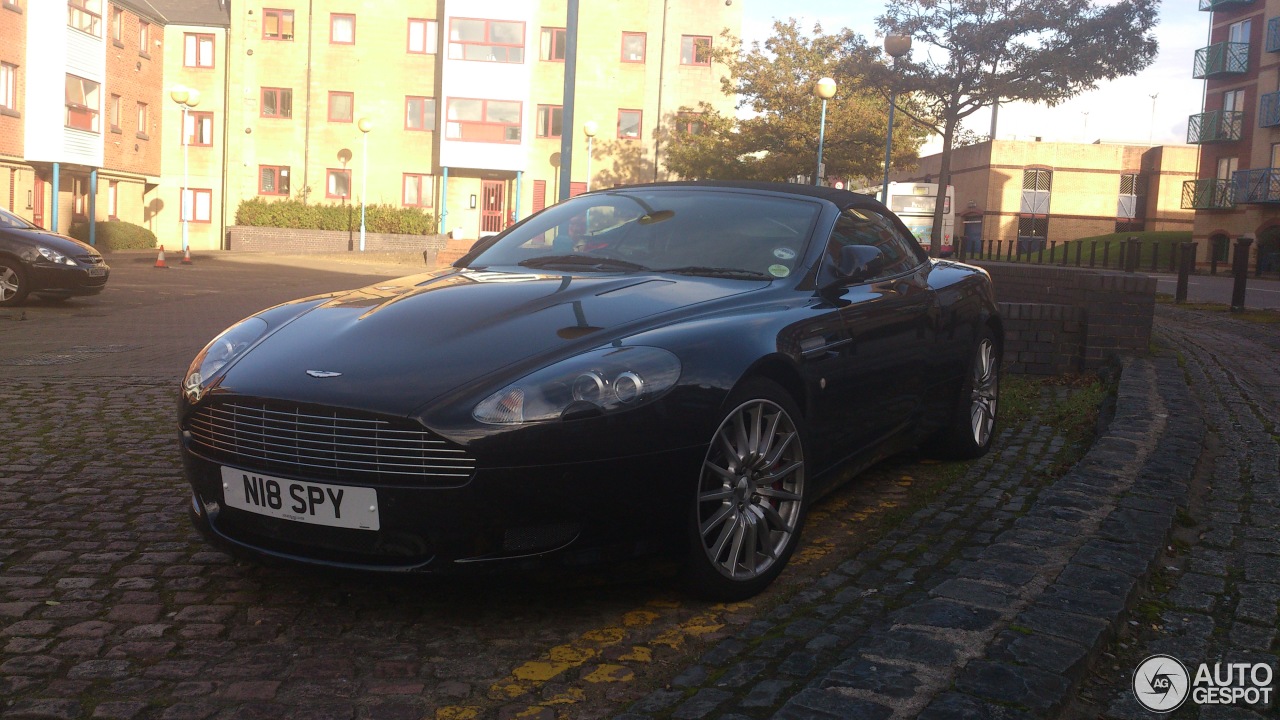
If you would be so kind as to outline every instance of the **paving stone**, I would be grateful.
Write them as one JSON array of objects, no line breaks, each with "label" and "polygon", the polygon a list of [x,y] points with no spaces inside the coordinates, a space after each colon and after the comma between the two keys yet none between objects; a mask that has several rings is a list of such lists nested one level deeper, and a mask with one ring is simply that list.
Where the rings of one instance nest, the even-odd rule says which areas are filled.
[{"label": "paving stone", "polygon": [[933,699],[917,717],[917,720],[1032,720],[1033,716],[1013,707],[980,700],[972,696],[956,692],[945,692]]},{"label": "paving stone", "polygon": [[1033,713],[1043,716],[1056,711],[1066,701],[1071,682],[1059,675],[1028,667],[989,661],[975,661],[968,664],[957,677],[956,690],[1005,704],[1026,707]]},{"label": "paving stone", "polygon": [[842,664],[829,671],[821,684],[824,689],[843,688],[870,691],[880,695],[901,698],[911,697],[920,684],[914,671],[907,667],[860,658]]},{"label": "paving stone", "polygon": [[690,698],[676,707],[671,716],[676,720],[699,720],[703,718],[712,717],[716,710],[733,696],[730,692],[708,688],[700,690]]},{"label": "paving stone", "polygon": [[893,715],[891,707],[844,695],[837,690],[825,690],[813,688],[807,688],[791,698],[774,717],[780,720],[812,720],[816,718],[830,718],[844,720],[850,718],[858,718],[862,720],[884,720]]}]

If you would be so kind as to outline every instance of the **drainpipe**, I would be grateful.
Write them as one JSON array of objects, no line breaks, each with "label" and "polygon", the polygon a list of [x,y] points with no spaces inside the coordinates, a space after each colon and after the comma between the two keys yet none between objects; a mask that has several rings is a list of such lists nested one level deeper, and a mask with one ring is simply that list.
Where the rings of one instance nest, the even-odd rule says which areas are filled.
[{"label": "drainpipe", "polygon": [[516,177],[515,198],[515,204],[512,218],[513,222],[519,222],[520,210],[521,192],[523,171],[517,171]]},{"label": "drainpipe", "polygon": [[52,196],[53,201],[52,206],[50,231],[57,233],[58,231],[59,213],[60,163],[54,162],[52,165],[52,185],[53,189]]},{"label": "drainpipe", "polygon": [[88,204],[88,222],[89,224],[88,241],[91,246],[96,245],[96,197],[98,186],[98,170],[95,168],[90,170]]},{"label": "drainpipe", "polygon": [[[663,8],[662,28],[659,61],[659,70],[656,121],[660,127],[662,121],[662,110],[666,52],[667,34],[667,19],[669,7],[669,2],[664,1]],[[655,139],[654,150],[654,182],[659,181],[659,168],[661,135]]]},{"label": "drainpipe", "polygon": [[575,98],[579,0],[568,0],[566,24],[566,46],[564,68],[562,111],[561,169],[558,196],[558,202],[569,199],[571,191],[572,161],[573,145],[575,137],[574,112]]},{"label": "drainpipe", "polygon": [[442,167],[443,175],[443,179],[441,193],[441,209],[438,218],[438,233],[444,235],[448,235],[447,218],[448,213],[447,204],[449,169],[446,165]]},{"label": "drainpipe", "polygon": [[304,167],[302,192],[303,204],[307,204],[309,184],[310,125],[311,105],[311,90],[314,10],[314,0],[309,0],[308,5],[307,65],[306,76],[307,87],[305,97],[304,144]]},{"label": "drainpipe", "polygon": [[218,246],[219,250],[228,250],[227,225],[227,204],[228,172],[226,160],[228,156],[229,102],[230,85],[229,66],[231,59],[231,39],[230,25],[228,25],[223,45],[225,58],[222,66],[223,72],[223,110],[221,114],[223,127],[222,134],[222,151],[218,163],[220,178],[223,211],[220,215],[220,220]]}]

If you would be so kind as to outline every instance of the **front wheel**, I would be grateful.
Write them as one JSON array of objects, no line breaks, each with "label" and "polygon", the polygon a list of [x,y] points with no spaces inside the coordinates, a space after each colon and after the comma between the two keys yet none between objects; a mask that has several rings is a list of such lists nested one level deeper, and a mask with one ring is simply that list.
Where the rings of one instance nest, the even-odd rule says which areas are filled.
[{"label": "front wheel", "polygon": [[0,257],[0,307],[7,307],[21,305],[30,290],[25,271],[19,263],[7,257]]},{"label": "front wheel", "polygon": [[692,591],[706,598],[725,601],[740,600],[760,592],[781,573],[797,545],[806,510],[806,443],[802,417],[792,398],[779,386],[765,380],[752,380],[735,392],[727,406],[731,407],[714,434],[700,472],[689,523],[688,581]]}]

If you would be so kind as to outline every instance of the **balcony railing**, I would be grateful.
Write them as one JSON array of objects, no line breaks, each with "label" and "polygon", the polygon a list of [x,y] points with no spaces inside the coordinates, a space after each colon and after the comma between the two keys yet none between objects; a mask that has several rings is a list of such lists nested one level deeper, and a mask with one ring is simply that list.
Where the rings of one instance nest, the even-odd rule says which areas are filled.
[{"label": "balcony railing", "polygon": [[1280,52],[1280,16],[1269,20],[1267,25],[1266,34],[1266,43],[1265,47],[1267,52]]},{"label": "balcony railing", "polygon": [[1280,92],[1263,94],[1260,98],[1259,111],[1259,127],[1271,127],[1280,126]]},{"label": "balcony railing", "polygon": [[1181,209],[1229,209],[1235,206],[1233,197],[1234,183],[1230,180],[1210,178],[1208,179],[1191,180],[1183,182]]},{"label": "balcony railing", "polygon": [[1231,42],[1220,42],[1197,50],[1195,55],[1193,77],[1197,79],[1203,79],[1225,75],[1240,74],[1248,72],[1249,48],[1249,43]]},{"label": "balcony railing", "polygon": [[1231,8],[1253,4],[1254,0],[1200,0],[1199,7],[1199,11],[1213,11]]},{"label": "balcony railing", "polygon": [[1204,144],[1230,142],[1240,140],[1242,136],[1242,130],[1244,122],[1244,113],[1240,111],[1230,111],[1218,110],[1190,116],[1188,125],[1187,138],[1187,144]]},{"label": "balcony railing", "polygon": [[1280,170],[1268,168],[1238,171],[1232,176],[1235,184],[1234,193],[1235,202],[1242,204],[1254,204],[1259,203],[1280,204]]}]

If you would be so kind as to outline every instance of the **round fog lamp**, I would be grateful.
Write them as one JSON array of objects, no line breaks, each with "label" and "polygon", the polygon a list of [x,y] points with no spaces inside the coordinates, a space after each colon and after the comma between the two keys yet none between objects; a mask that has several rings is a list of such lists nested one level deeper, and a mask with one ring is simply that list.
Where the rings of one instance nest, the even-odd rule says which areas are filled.
[{"label": "round fog lamp", "polygon": [[629,371],[620,374],[614,382],[613,387],[614,392],[619,401],[623,403],[628,403],[636,400],[642,395],[644,387],[644,382],[638,375]]}]

